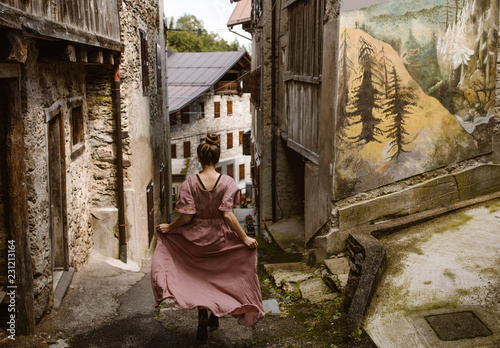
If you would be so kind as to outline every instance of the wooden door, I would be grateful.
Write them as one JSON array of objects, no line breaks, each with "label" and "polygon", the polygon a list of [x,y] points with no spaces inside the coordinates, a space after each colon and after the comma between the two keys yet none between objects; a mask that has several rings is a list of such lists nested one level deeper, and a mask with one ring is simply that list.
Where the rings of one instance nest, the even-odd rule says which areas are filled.
[{"label": "wooden door", "polygon": [[47,124],[48,132],[49,182],[50,218],[50,222],[52,245],[52,258],[54,270],[68,270],[68,256],[66,232],[66,227],[65,186],[66,181],[65,172],[64,149],[64,141],[62,119],[61,114],[57,113]]}]

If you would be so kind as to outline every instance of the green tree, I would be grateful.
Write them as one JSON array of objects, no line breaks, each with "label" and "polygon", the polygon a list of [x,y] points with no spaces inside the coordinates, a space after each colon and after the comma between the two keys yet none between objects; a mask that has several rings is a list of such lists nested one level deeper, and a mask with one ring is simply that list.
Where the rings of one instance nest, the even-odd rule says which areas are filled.
[{"label": "green tree", "polygon": [[242,50],[236,39],[231,43],[229,43],[218,35],[214,33],[208,32],[205,29],[202,21],[196,18],[194,15],[184,14],[174,24],[174,20],[172,17],[165,34],[168,48],[176,52],[205,52],[228,51],[235,51]]}]

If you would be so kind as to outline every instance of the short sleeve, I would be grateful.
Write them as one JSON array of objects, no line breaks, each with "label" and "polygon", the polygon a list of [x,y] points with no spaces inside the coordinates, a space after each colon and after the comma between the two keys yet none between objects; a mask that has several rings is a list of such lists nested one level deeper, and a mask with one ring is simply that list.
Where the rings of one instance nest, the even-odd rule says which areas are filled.
[{"label": "short sleeve", "polygon": [[179,191],[179,198],[176,204],[175,209],[178,213],[193,215],[191,214],[196,214],[196,209],[194,199],[192,192],[191,185],[188,179],[183,182]]},{"label": "short sleeve", "polygon": [[219,210],[224,211],[232,211],[234,207],[239,207],[240,201],[240,190],[234,181],[234,180],[231,179],[231,181],[226,190],[223,196],[222,202],[219,207]]}]

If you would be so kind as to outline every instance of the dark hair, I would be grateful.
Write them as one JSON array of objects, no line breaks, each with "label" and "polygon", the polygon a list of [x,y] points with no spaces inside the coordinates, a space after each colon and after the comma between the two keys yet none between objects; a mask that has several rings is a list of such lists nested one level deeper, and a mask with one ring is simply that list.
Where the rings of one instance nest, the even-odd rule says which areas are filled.
[{"label": "dark hair", "polygon": [[212,133],[207,133],[206,137],[203,140],[200,144],[197,149],[197,154],[202,165],[215,165],[219,162],[220,152],[220,136],[216,134]]}]

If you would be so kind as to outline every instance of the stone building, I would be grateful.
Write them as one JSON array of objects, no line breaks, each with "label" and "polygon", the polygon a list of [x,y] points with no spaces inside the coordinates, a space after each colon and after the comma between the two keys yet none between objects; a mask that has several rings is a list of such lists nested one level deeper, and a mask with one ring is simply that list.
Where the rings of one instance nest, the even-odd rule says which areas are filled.
[{"label": "stone building", "polygon": [[[418,2],[405,1],[409,7],[397,5],[398,1],[343,2],[335,0],[240,0],[241,9],[251,2],[250,14],[240,14],[240,24],[252,34],[252,145],[255,173],[253,177],[260,223],[273,234],[294,237],[312,264],[319,263],[328,256],[345,250],[349,232],[359,228],[488,195],[500,191],[500,125],[494,109],[495,82],[490,76],[496,76],[498,6],[495,1],[464,2],[464,7],[457,10],[457,24],[431,21],[419,12],[422,8]],[[451,37],[472,49],[459,65],[450,63],[451,52],[445,52]],[[404,111],[396,115],[393,107],[400,95],[394,89],[403,94]],[[412,12],[416,24],[411,26],[397,8]],[[453,29],[470,27],[466,35],[454,35]],[[374,76],[380,77],[383,83],[370,80]],[[391,30],[391,24],[398,25],[398,30]],[[440,11],[438,6],[425,11]],[[394,17],[384,22],[385,15]]]},{"label": "stone building", "polygon": [[[208,52],[186,53],[170,53],[168,59],[168,92],[171,133],[171,150],[172,158],[191,158],[186,175],[197,173],[201,168],[196,158],[196,151],[197,147],[208,131],[219,134],[221,138],[221,158],[217,170],[232,177],[241,189],[246,189],[245,183],[251,180],[250,169],[250,156],[243,155],[243,143],[244,133],[250,131],[251,119],[251,109],[249,87],[250,56],[244,51],[237,52]],[[173,192],[174,196],[179,192]]]},{"label": "stone building", "polygon": [[[150,243],[155,223],[166,219],[168,183],[165,138],[170,126],[165,122],[165,64],[162,1],[11,1],[1,0],[0,5],[0,106],[2,118],[0,133],[0,275],[2,314],[9,301],[4,291],[16,284],[16,334],[33,332],[35,322],[53,305],[57,307],[68,286],[74,271],[84,264],[93,247],[107,256],[138,265],[152,253]],[[7,270],[10,245],[15,245],[15,278]]]}]

